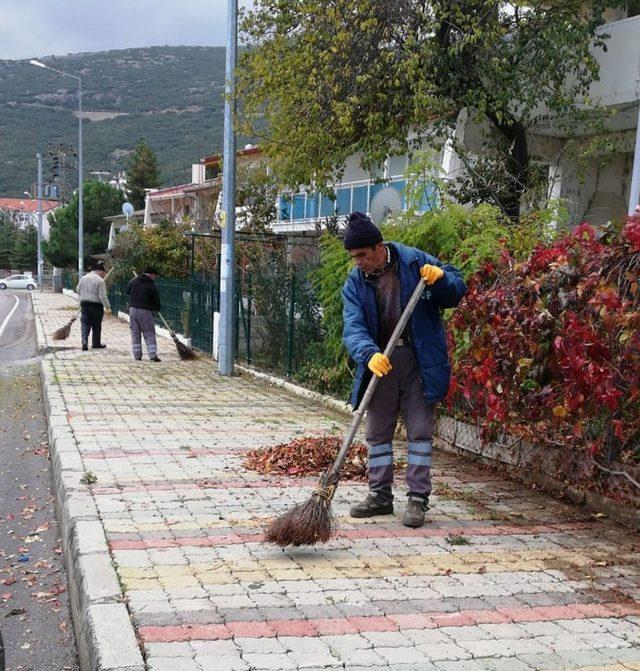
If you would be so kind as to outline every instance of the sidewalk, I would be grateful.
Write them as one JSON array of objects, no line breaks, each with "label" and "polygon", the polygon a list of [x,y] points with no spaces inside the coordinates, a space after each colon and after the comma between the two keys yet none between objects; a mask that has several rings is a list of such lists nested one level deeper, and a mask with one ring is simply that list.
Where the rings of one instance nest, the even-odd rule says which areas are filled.
[{"label": "sidewalk", "polygon": [[[33,294],[41,346],[53,348],[43,363],[62,523],[68,531],[65,543],[76,610],[82,614],[84,657],[98,668],[134,671],[177,671],[321,669],[424,671],[515,671],[575,669],[640,670],[640,537],[608,521],[561,503],[442,453],[436,454],[430,523],[415,531],[402,526],[403,492],[398,488],[396,517],[354,521],[348,517],[348,506],[364,495],[366,487],[343,482],[333,502],[342,527],[339,539],[317,548],[281,550],[261,542],[266,521],[308,497],[317,479],[263,477],[242,467],[243,451],[286,441],[303,434],[343,431],[347,418],[248,377],[220,378],[211,359],[181,363],[170,340],[159,340],[161,364],[131,359],[128,325],[109,317],[102,328],[106,350],[81,352],[77,323],[68,341],[53,343],[49,335],[71,317],[73,300],[57,294]],[[87,471],[98,477],[90,486],[79,481]]]}]

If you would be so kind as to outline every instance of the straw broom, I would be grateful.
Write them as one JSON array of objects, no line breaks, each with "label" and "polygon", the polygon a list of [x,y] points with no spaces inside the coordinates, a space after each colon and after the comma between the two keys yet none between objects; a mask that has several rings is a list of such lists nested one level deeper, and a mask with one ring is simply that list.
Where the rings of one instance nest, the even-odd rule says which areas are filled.
[{"label": "straw broom", "polygon": [[[70,320],[67,324],[53,332],[52,337],[54,341],[64,340],[68,338],[70,334],[71,328],[74,322],[80,314],[81,310],[78,310]],[[112,272],[114,268],[111,268],[108,272],[104,279],[105,283]]]},{"label": "straw broom", "polygon": [[78,310],[66,325],[63,326],[53,332],[52,337],[53,341],[64,340],[69,337],[72,325],[79,315],[81,310]]},{"label": "straw broom", "polygon": [[[373,375],[347,433],[344,438],[339,452],[332,466],[323,473],[316,489],[310,498],[305,502],[296,506],[271,522],[266,530],[265,539],[282,547],[289,546],[312,545],[329,540],[335,531],[336,523],[331,508],[331,502],[339,482],[342,466],[378,383],[379,377]],[[384,351],[385,356],[390,357],[416,306],[422,295],[425,286],[422,278],[416,287],[395,328]]]},{"label": "straw broom", "polygon": [[177,338],[176,334],[167,322],[161,312],[157,312],[165,327],[169,332],[172,339],[176,347],[180,359],[185,360],[194,360],[199,358],[198,354],[194,350],[183,343]]}]

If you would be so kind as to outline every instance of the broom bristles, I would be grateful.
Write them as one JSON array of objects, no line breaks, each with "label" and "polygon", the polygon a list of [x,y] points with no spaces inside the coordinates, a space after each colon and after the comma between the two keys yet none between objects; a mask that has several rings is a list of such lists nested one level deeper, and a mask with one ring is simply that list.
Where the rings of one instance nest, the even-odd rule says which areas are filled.
[{"label": "broom bristles", "polygon": [[180,341],[175,337],[174,342],[180,359],[185,360],[193,360],[198,358],[197,353],[192,349]]},{"label": "broom bristles", "polygon": [[70,335],[71,327],[73,322],[69,322],[69,323],[53,332],[52,337],[53,340],[62,340],[66,339]]},{"label": "broom bristles", "polygon": [[332,536],[336,528],[336,522],[331,507],[331,501],[336,484],[329,485],[329,475],[324,473],[317,490],[305,503],[299,504],[286,513],[271,521],[265,533],[265,540],[281,547],[308,545],[327,542]]},{"label": "broom bristles", "polygon": [[265,536],[266,540],[281,547],[307,545],[313,545],[326,542],[331,538],[334,530],[334,522],[330,504],[314,493],[306,503],[298,505],[272,521],[267,528]]}]

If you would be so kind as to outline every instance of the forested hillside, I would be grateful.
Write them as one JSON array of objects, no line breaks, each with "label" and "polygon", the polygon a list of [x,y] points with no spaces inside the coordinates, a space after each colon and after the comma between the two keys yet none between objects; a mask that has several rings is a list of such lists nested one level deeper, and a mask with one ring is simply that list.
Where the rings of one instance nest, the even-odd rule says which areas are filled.
[{"label": "forested hillside", "polygon": [[[120,115],[100,120],[85,120],[83,124],[84,170],[87,179],[92,170],[125,170],[128,154],[140,138],[144,137],[157,154],[164,186],[190,180],[190,166],[201,157],[218,151],[222,146],[223,107],[225,51],[218,47],[152,47],[79,54],[39,59],[50,66],[82,77],[83,110],[116,113]],[[44,158],[44,175],[46,183],[51,165],[47,143],[65,143],[78,147],[77,81],[20,61],[0,61],[0,195],[21,196],[36,179],[35,153],[40,151]],[[71,188],[77,184],[77,170],[69,170],[67,178]]]}]

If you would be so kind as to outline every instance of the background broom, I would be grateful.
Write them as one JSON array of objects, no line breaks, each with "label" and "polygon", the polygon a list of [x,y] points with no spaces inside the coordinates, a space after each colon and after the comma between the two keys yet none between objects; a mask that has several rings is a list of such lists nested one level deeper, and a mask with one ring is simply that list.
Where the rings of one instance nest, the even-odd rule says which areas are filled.
[{"label": "background broom", "polygon": [[68,323],[53,332],[52,337],[53,341],[64,340],[69,337],[72,325],[79,315],[81,310],[78,310],[73,316]]},{"label": "background broom", "polygon": [[[282,547],[289,546],[312,545],[329,540],[335,530],[335,522],[331,508],[331,502],[340,479],[341,468],[353,441],[363,417],[379,381],[377,376],[373,374],[343,442],[339,452],[332,466],[323,473],[317,488],[310,498],[305,502],[296,506],[271,522],[266,530],[265,539]],[[390,357],[416,306],[422,295],[425,286],[424,281],[420,279],[391,336],[384,351],[385,356]]]},{"label": "background broom", "polygon": [[[68,338],[70,334],[71,328],[74,322],[80,314],[81,310],[78,310],[70,320],[67,324],[53,332],[52,339],[56,341],[60,340],[64,340]],[[106,282],[113,270],[112,267],[108,272],[104,279],[106,285]]]},{"label": "background broom", "polygon": [[169,332],[172,339],[176,347],[180,359],[185,360],[193,360],[199,358],[198,354],[192,349],[178,339],[176,334],[167,322],[161,312],[157,312],[165,327]]}]

